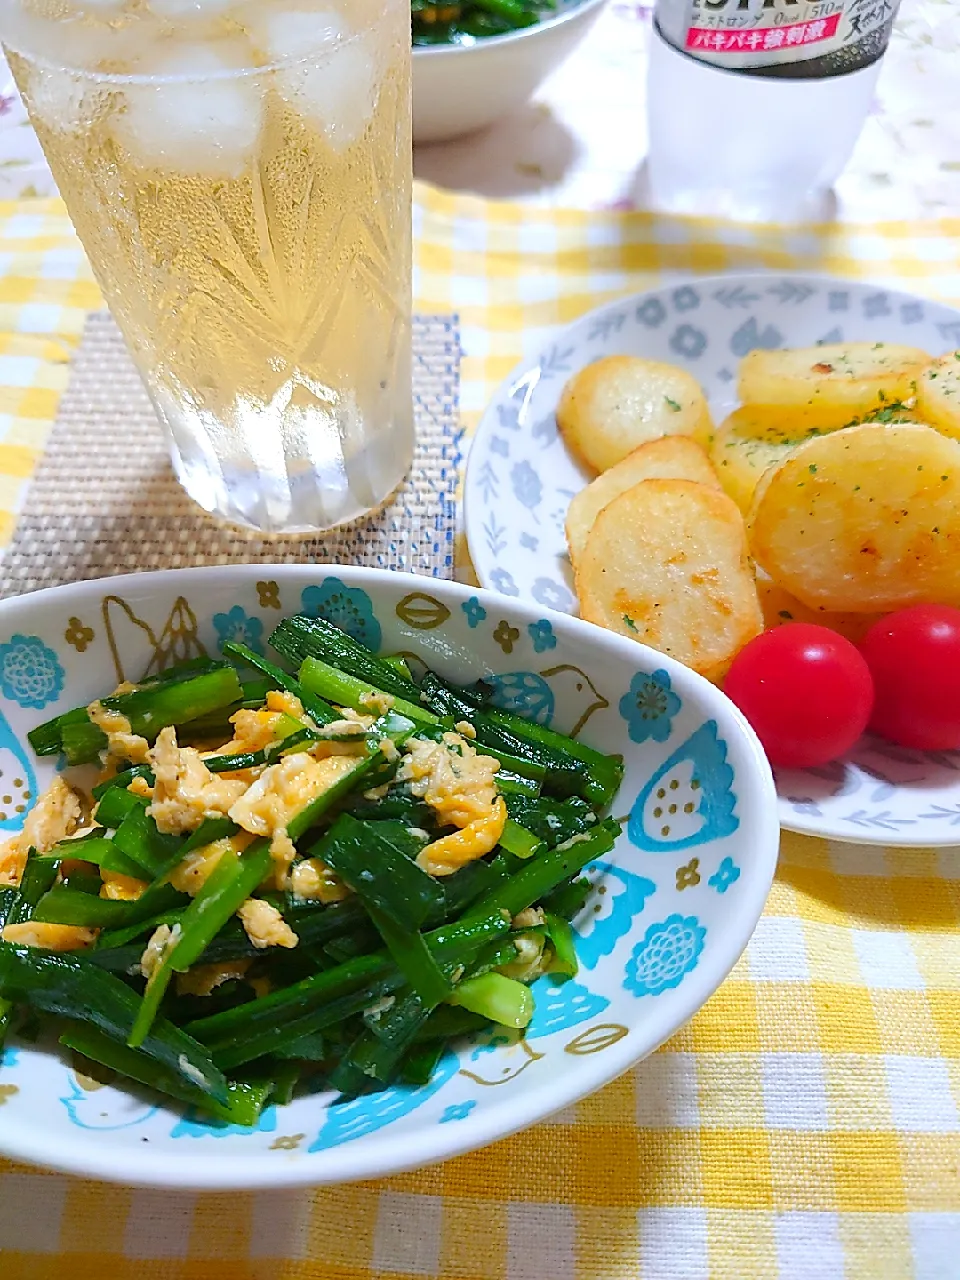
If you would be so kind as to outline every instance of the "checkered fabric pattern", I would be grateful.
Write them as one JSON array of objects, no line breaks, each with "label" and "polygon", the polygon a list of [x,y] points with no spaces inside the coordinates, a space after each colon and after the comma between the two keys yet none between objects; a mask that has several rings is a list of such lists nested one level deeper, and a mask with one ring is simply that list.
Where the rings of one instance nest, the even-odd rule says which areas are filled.
[{"label": "checkered fabric pattern", "polygon": [[[732,975],[696,1018],[653,1057],[600,1093],[528,1132],[442,1166],[380,1182],[327,1190],[196,1196],[102,1186],[0,1162],[0,1276],[8,1280],[635,1280],[954,1279],[960,1275],[960,849],[899,851],[847,846],[787,835],[779,874],[758,931]],[[420,189],[416,209],[418,309],[460,313],[465,353],[462,407],[472,423],[498,380],[550,328],[619,293],[662,281],[668,274],[760,267],[833,271],[960,302],[960,221],[779,230],[493,205]],[[0,498],[4,532],[12,527],[23,484],[43,443],[86,310],[100,301],[60,205],[40,203],[0,210]]]}]

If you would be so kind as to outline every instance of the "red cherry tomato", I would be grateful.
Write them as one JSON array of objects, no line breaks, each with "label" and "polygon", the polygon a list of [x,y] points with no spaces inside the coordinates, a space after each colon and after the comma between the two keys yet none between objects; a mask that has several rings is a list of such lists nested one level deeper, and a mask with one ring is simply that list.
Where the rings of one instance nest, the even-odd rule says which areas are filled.
[{"label": "red cherry tomato", "polygon": [[805,623],[790,623],[762,634],[750,642],[733,661],[723,688],[753,726],[772,764],[788,767],[812,767],[836,759],[851,748],[866,728],[873,705],[873,685],[867,664],[853,643],[827,628]]},{"label": "red cherry tomato", "polygon": [[871,727],[877,733],[901,745],[922,750],[946,750],[960,748],[960,610],[939,605],[918,605],[898,611],[874,624],[867,633],[860,647],[874,680],[876,698]]}]

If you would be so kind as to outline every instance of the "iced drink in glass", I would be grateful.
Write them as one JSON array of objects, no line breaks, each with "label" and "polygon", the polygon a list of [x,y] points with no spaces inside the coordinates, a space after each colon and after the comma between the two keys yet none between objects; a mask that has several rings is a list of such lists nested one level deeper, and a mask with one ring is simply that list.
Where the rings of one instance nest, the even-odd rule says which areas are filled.
[{"label": "iced drink in glass", "polygon": [[410,132],[410,9],[404,0],[263,0],[0,0],[0,30],[8,58],[57,182],[98,280],[169,433],[174,468],[186,491],[206,510],[230,522],[273,533],[316,531],[354,518],[380,505],[406,472],[413,449],[410,343],[411,146]]}]

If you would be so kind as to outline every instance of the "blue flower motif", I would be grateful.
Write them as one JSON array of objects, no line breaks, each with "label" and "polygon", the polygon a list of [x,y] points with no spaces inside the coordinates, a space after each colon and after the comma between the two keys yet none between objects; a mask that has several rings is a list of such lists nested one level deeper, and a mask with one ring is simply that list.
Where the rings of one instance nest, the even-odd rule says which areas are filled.
[{"label": "blue flower motif", "polygon": [[0,686],[5,697],[18,703],[21,707],[40,709],[58,698],[63,689],[64,671],[54,651],[44,644],[40,638],[15,634],[8,643],[0,645]]},{"label": "blue flower motif", "polygon": [[541,503],[543,487],[539,476],[529,461],[523,460],[512,467],[511,474],[511,482],[514,493],[517,499],[523,506],[532,511]]},{"label": "blue flower motif", "polygon": [[461,604],[461,608],[465,615],[469,626],[471,630],[475,629],[486,617],[487,613],[485,609],[480,603],[476,596],[472,596],[466,601]]},{"label": "blue flower motif", "polygon": [[519,596],[519,591],[511,574],[504,568],[499,567],[490,574],[492,584],[496,590],[503,594],[510,596]]},{"label": "blue flower motif", "polygon": [[452,1104],[445,1109],[439,1119],[439,1123],[446,1123],[461,1120],[466,1118],[476,1105],[476,1100],[469,1100],[464,1102],[456,1104]]},{"label": "blue flower motif", "polygon": [[685,311],[694,309],[700,305],[700,297],[697,291],[689,286],[684,286],[675,290],[673,294],[673,301],[675,308],[679,311]]},{"label": "blue flower motif", "polygon": [[520,545],[526,549],[536,552],[539,544],[539,539],[529,533],[525,532],[520,535]]},{"label": "blue flower motif", "polygon": [[849,294],[845,291],[828,291],[828,309],[831,311],[844,311],[848,310],[849,304]]},{"label": "blue flower motif", "polygon": [[550,622],[544,618],[528,625],[527,629],[536,653],[541,653],[556,647],[557,640]]},{"label": "blue flower motif", "polygon": [[685,975],[695,968],[703,949],[707,929],[700,925],[697,918],[673,914],[664,921],[651,925],[633,952],[627,965],[623,987],[639,996],[656,995],[678,986]]},{"label": "blue flower motif", "polygon": [[721,862],[716,872],[708,879],[708,884],[721,894],[725,894],[728,888],[738,880],[741,874],[740,869],[729,856],[725,856]]},{"label": "blue flower motif", "polygon": [[629,692],[620,699],[619,708],[621,716],[628,722],[630,740],[639,743],[650,740],[663,743],[668,738],[672,727],[672,719],[680,710],[681,700],[672,690],[668,673],[661,669],[650,674],[638,673],[632,679]]},{"label": "blue flower motif", "polygon": [[681,324],[668,341],[672,350],[678,354],[692,360],[700,357],[708,345],[706,335],[700,330],[689,324]]},{"label": "blue flower motif", "polygon": [[637,307],[636,314],[636,319],[650,328],[657,328],[666,318],[667,312],[662,300],[653,296]]},{"label": "blue flower motif", "polygon": [[261,656],[264,652],[262,639],[263,631],[263,623],[259,618],[247,615],[241,605],[235,605],[226,613],[216,613],[213,618],[213,624],[218,636],[218,643],[221,650],[226,642],[230,641],[242,644]]},{"label": "blue flower motif", "polygon": [[770,323],[762,331],[755,317],[750,317],[731,335],[730,348],[732,353],[741,358],[756,349],[776,349],[782,345],[783,337],[780,331]]},{"label": "blue flower motif", "polygon": [[574,602],[571,593],[562,585],[551,579],[544,577],[535,579],[532,590],[533,598],[545,607],[564,612],[572,609]]},{"label": "blue flower motif", "polygon": [[504,457],[509,457],[509,442],[505,439],[501,437],[493,436],[490,443],[491,452]]},{"label": "blue flower motif", "polygon": [[886,316],[890,314],[890,308],[886,294],[881,292],[863,299],[863,310],[866,317]]},{"label": "blue flower motif", "polygon": [[915,302],[901,304],[900,310],[902,323],[914,323],[922,321],[924,313],[922,305]]},{"label": "blue flower motif", "polygon": [[347,587],[338,577],[325,578],[321,585],[308,587],[302,592],[301,603],[302,611],[310,616],[322,617],[374,652],[379,650],[381,642],[381,627],[375,615],[369,595],[363,589]]}]

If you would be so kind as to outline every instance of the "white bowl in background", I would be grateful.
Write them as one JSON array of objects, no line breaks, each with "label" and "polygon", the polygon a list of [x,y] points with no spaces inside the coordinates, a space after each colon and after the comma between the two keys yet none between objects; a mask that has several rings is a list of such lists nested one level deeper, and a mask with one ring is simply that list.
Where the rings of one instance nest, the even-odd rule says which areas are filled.
[{"label": "white bowl in background", "polygon": [[413,138],[417,144],[451,139],[481,129],[525,104],[544,80],[567,58],[595,21],[606,0],[557,0],[557,11],[534,26],[480,40],[474,45],[415,46],[413,52]]}]

